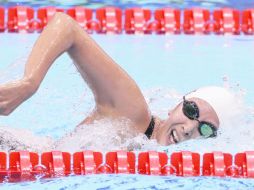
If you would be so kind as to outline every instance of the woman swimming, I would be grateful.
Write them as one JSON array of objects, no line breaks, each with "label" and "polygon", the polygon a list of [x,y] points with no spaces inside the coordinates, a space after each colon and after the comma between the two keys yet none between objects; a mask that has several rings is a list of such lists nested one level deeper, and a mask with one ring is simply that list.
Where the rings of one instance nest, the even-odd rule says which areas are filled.
[{"label": "woman swimming", "polygon": [[143,133],[150,139],[156,139],[159,144],[164,145],[172,144],[202,136],[205,137],[216,137],[219,126],[223,123],[225,113],[224,108],[230,106],[233,101],[233,97],[226,89],[219,87],[207,87],[198,89],[186,95],[181,102],[173,109],[169,111],[169,116],[165,121],[159,118],[151,115],[147,104],[139,88],[133,79],[111,59],[85,31],[70,17],[62,13],[56,13],[54,17],[43,31],[36,42],[27,61],[23,78],[17,81],[1,85],[0,88],[0,115],[8,115],[23,102],[33,95],[39,87],[49,68],[62,53],[67,52],[73,60],[75,65],[83,78],[87,83],[91,89],[94,95],[96,104],[94,111],[78,125],[93,123],[93,121],[105,118],[126,118],[130,121],[129,126],[138,132]]}]

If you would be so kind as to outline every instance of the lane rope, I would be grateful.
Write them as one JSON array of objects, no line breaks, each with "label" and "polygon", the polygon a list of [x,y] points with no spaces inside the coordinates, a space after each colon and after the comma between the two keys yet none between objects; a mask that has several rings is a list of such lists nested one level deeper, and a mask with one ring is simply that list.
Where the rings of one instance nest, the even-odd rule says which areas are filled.
[{"label": "lane rope", "polygon": [[123,9],[116,7],[105,7],[94,10],[86,7],[70,7],[69,9],[65,9],[54,7],[42,7],[37,9],[27,6],[16,6],[7,8],[0,7],[0,32],[26,32],[30,33],[37,32],[41,32],[56,12],[63,12],[67,14],[77,21],[83,29],[89,33],[99,33],[104,34],[108,33],[119,34],[125,33],[130,34],[210,34],[230,34],[237,35],[241,34],[250,35],[254,35],[254,8],[247,9],[242,11],[231,8],[222,8],[212,11],[202,8],[192,8],[183,10],[167,7],[159,9],[153,10],[138,7],[134,8]]},{"label": "lane rope", "polygon": [[57,151],[45,152],[41,154],[27,151],[20,151],[7,153],[5,152],[0,152],[0,182],[14,182],[36,180],[38,175],[45,178],[74,175],[105,174],[138,174],[149,175],[172,176],[211,176],[224,177],[247,178],[254,178],[254,151],[245,151],[234,155],[217,151],[212,152],[201,155],[199,153],[187,151],[174,152],[169,156],[164,152],[151,151],[138,153],[123,151],[115,151],[104,153],[88,150],[72,153]]}]

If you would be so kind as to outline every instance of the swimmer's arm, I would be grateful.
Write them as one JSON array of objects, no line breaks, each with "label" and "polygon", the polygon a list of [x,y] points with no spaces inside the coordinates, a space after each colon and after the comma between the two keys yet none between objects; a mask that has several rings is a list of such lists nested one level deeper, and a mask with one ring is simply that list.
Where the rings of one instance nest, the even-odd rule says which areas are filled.
[{"label": "swimmer's arm", "polygon": [[143,96],[139,88],[130,76],[116,64],[76,22],[71,17],[58,12],[52,20],[44,30],[36,42],[29,57],[25,68],[24,81],[31,85],[28,91],[35,92],[39,87],[48,70],[53,63],[55,59],[65,52],[66,52],[70,55],[83,78],[87,82],[94,94],[96,103],[96,111],[97,115],[107,116],[111,115],[116,117],[123,116],[128,118],[138,124],[147,126],[150,120],[150,114]]}]

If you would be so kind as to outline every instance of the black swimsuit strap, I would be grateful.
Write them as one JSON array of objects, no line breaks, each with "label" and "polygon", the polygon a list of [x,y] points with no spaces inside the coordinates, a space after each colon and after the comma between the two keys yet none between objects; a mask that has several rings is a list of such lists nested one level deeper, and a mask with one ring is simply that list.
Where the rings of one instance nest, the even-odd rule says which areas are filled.
[{"label": "black swimsuit strap", "polygon": [[148,138],[149,140],[152,135],[154,128],[155,123],[153,115],[151,119],[151,120],[147,129],[145,133],[145,134]]}]

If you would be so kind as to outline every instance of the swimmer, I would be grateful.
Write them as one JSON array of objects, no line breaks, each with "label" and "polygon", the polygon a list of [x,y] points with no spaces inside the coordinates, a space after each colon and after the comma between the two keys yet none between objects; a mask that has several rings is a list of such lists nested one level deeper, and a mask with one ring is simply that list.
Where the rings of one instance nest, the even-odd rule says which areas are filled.
[{"label": "swimmer", "polygon": [[130,127],[139,133],[143,133],[150,139],[156,139],[159,144],[164,145],[168,145],[178,143],[183,141],[200,137],[216,137],[219,126],[223,123],[225,112],[224,110],[234,103],[231,95],[226,89],[219,87],[204,87],[190,93],[183,97],[182,101],[174,108],[169,111],[167,119],[163,120],[158,117],[151,115],[147,104],[141,91],[133,79],[99,47],[99,45],[69,16],[63,13],[56,13],[54,17],[43,31],[35,43],[26,63],[24,75],[22,79],[9,83],[0,86],[0,115],[8,115],[18,107],[23,102],[32,96],[37,90],[50,67],[61,54],[67,52],[73,60],[75,65],[83,78],[91,89],[94,95],[96,104],[93,112],[81,122],[78,126],[85,124],[91,124],[93,121],[105,118],[127,118],[130,122]]}]

